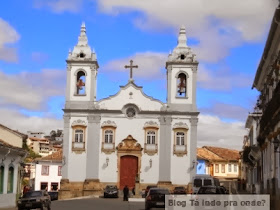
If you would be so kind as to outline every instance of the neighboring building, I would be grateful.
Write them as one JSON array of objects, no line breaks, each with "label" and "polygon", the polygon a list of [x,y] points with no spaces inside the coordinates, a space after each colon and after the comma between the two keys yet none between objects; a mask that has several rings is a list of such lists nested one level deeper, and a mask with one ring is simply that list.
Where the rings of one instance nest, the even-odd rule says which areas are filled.
[{"label": "neighboring building", "polygon": [[48,139],[42,138],[33,137],[29,137],[27,140],[27,144],[30,149],[31,149],[36,153],[42,156],[49,156],[47,155],[51,154],[50,144]]},{"label": "neighboring building", "polygon": [[261,159],[257,166],[260,166],[260,178],[255,180],[260,186],[260,193],[269,193],[271,197],[272,208],[276,209],[276,206],[280,206],[280,182],[279,184],[280,175],[279,158],[280,120],[280,78],[279,71],[280,73],[280,28],[279,24],[280,18],[280,9],[278,5],[275,11],[265,46],[253,83],[253,87],[261,93],[256,103],[256,107],[260,110],[262,114],[257,124],[256,134],[257,144],[261,152]]},{"label": "neighboring building", "polygon": [[5,126],[0,124],[0,161],[1,159],[0,166],[0,208],[16,207],[16,196],[21,193],[21,164],[25,157],[26,157],[27,153],[23,148],[24,142],[26,141],[27,135],[21,133],[17,131],[11,129]]},{"label": "neighboring building", "polygon": [[38,190],[43,190],[47,189],[49,191],[56,191],[61,188],[60,187],[60,183],[62,175],[61,173],[62,163],[62,150],[59,150],[59,151],[45,157],[40,158],[35,161],[35,176],[31,178],[30,182],[33,189]]},{"label": "neighboring building", "polygon": [[27,131],[27,133],[28,137],[32,137],[40,139],[43,139],[45,135],[45,133],[43,132],[37,132]]},{"label": "neighboring building", "polygon": [[[184,26],[180,29],[178,45],[168,57],[166,62],[167,76],[167,104],[146,95],[141,87],[135,84],[133,78],[133,61],[130,62],[130,77],[126,85],[121,87],[118,93],[107,98],[97,101],[96,94],[97,73],[99,68],[95,53],[91,49],[88,44],[85,25],[83,23],[81,30],[78,43],[69,54],[67,60],[67,73],[66,102],[64,110],[64,126],[63,153],[66,163],[62,169],[63,178],[61,182],[60,198],[70,197],[93,194],[100,194],[104,185],[109,184],[115,184],[122,190],[125,184],[131,188],[135,186],[137,194],[137,188],[142,189],[149,184],[154,184],[170,188],[174,185],[182,185],[186,186],[192,181],[192,177],[196,174],[196,156],[198,112],[196,104],[196,83],[198,63],[195,56],[188,45]],[[137,63],[141,67],[142,63]]]},{"label": "neighboring building", "polygon": [[213,176],[218,178],[221,180],[237,180],[239,177],[239,163],[240,155],[238,150],[216,147],[209,146],[205,146],[201,148],[203,148],[211,152],[220,158],[222,159],[218,160],[220,159],[214,159],[216,160],[212,162],[212,166],[214,168],[209,171],[213,171]]}]

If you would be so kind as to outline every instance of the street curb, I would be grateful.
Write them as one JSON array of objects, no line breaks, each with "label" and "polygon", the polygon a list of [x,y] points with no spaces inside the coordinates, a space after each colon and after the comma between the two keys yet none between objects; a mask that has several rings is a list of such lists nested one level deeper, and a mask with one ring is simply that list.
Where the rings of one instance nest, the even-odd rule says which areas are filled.
[{"label": "street curb", "polygon": [[98,198],[101,196],[97,195],[93,195],[89,196],[85,196],[72,198],[63,199],[57,200],[60,201],[75,200],[86,199],[94,198]]},{"label": "street curb", "polygon": [[145,202],[145,198],[129,198],[128,201],[131,202]]}]

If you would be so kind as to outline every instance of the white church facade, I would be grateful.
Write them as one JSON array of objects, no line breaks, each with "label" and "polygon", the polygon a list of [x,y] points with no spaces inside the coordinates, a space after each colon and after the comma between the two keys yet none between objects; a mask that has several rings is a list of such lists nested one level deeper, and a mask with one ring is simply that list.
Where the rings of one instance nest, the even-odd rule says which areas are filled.
[{"label": "white church facade", "polygon": [[169,187],[180,185],[186,186],[192,181],[192,177],[196,174],[196,157],[198,112],[196,104],[196,83],[198,63],[195,56],[187,43],[185,28],[181,27],[176,47],[166,60],[167,79],[167,102],[165,103],[146,95],[141,87],[134,83],[133,76],[133,70],[139,66],[133,66],[133,60],[126,68],[130,69],[130,79],[115,95],[96,101],[97,87],[98,63],[95,52],[92,51],[88,44],[85,25],[82,25],[78,43],[69,54],[67,60],[67,77],[66,100],[64,111],[64,128],[62,176],[60,192],[60,198],[80,196],[94,194],[99,194],[106,184],[115,184],[122,190],[126,184],[130,188],[142,189],[151,184]]}]

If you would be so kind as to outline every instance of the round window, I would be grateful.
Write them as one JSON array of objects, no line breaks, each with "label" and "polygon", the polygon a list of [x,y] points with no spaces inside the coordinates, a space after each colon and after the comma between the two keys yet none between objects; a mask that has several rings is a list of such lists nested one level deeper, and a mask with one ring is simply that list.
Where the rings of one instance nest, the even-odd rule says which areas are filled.
[{"label": "round window", "polygon": [[134,108],[131,107],[127,108],[126,112],[128,118],[129,116],[130,118],[135,116],[136,114],[136,110]]}]

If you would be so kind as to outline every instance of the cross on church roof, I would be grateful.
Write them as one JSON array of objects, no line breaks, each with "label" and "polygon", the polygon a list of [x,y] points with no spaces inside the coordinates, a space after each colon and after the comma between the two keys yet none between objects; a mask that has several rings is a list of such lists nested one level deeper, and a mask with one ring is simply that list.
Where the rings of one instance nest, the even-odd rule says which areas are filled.
[{"label": "cross on church roof", "polygon": [[130,68],[130,77],[129,81],[133,81],[133,71],[132,73],[133,69],[134,68],[138,68],[138,65],[134,65],[133,67],[133,60],[130,60],[130,65],[125,65],[125,68]]}]

